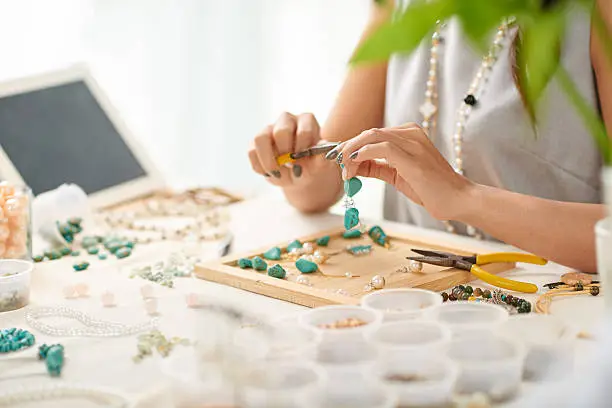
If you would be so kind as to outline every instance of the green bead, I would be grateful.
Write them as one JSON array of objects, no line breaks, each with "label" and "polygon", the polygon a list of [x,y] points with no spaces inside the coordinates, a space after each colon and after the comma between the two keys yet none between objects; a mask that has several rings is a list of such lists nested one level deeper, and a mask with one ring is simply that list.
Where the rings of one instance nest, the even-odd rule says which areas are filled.
[{"label": "green bead", "polygon": [[250,259],[246,258],[242,258],[238,260],[238,266],[243,269],[252,268],[253,266],[252,262]]},{"label": "green bead", "polygon": [[387,246],[388,244],[388,238],[386,234],[380,226],[374,226],[369,230],[368,234],[372,240],[376,243],[381,246]]},{"label": "green bead", "polygon": [[268,269],[268,275],[279,279],[284,279],[286,275],[286,272],[282,266],[278,264],[274,265]]},{"label": "green bead", "polygon": [[54,250],[49,253],[48,258],[51,260],[55,260],[61,258],[61,253],[58,251]]},{"label": "green bead", "polygon": [[267,264],[261,257],[257,256],[251,260],[254,269],[258,271],[263,271],[267,270]]},{"label": "green bead", "polygon": [[468,293],[464,291],[461,295],[460,300],[468,300],[470,296],[470,294],[468,294]]},{"label": "green bead", "polygon": [[353,228],[359,224],[359,211],[355,208],[350,208],[345,211],[344,220],[344,226],[346,230],[349,230]]},{"label": "green bead", "polygon": [[361,189],[362,188],[362,184],[361,180],[356,177],[351,178],[351,179],[344,181],[344,189],[345,193],[348,197],[352,197],[358,193]]},{"label": "green bead", "polygon": [[90,266],[89,262],[85,261],[82,262],[77,264],[75,264],[73,265],[73,269],[76,271],[81,271],[85,270]]},{"label": "green bead", "polygon": [[114,254],[121,249],[124,248],[121,242],[117,240],[109,242],[106,245],[105,243],[105,248],[110,252]]},{"label": "green bead", "polygon": [[128,248],[133,249],[135,244],[133,241],[125,240],[127,241],[123,241],[123,245]]},{"label": "green bead", "polygon": [[469,295],[471,295],[473,292],[473,288],[470,286],[466,286],[464,290],[464,292],[468,294]]},{"label": "green bead", "polygon": [[67,247],[62,247],[60,250],[61,255],[64,256],[70,255],[71,251],[72,252],[71,248]]},{"label": "green bead", "polygon": [[96,237],[94,236],[87,236],[82,239],[81,245],[85,248],[86,248],[97,245],[98,243],[98,241]]},{"label": "green bead", "polygon": [[288,244],[287,248],[287,252],[291,252],[292,250],[301,248],[303,247],[302,243],[298,240],[295,240]]},{"label": "green bead", "polygon": [[45,362],[48,372],[51,376],[56,377],[61,375],[61,371],[63,367],[64,363],[64,347],[60,345],[53,345],[49,347],[46,353]]},{"label": "green bead", "polygon": [[272,260],[280,260],[281,258],[281,249],[277,247],[273,247],[264,253],[263,256],[265,259]]},{"label": "green bead", "polygon": [[317,245],[320,246],[326,247],[329,243],[330,239],[330,236],[328,235],[322,237],[317,239],[316,242]]},{"label": "green bead", "polygon": [[316,272],[318,269],[318,265],[314,262],[310,261],[306,259],[301,258],[296,261],[295,265],[298,270],[302,273],[306,274]]},{"label": "green bead", "polygon": [[33,257],[33,261],[39,263],[37,262],[42,262],[44,260],[44,256],[42,255],[36,255],[34,256]]},{"label": "green bead", "polygon": [[72,235],[72,227],[68,224],[58,224],[58,228],[61,234],[64,235]]},{"label": "green bead", "polygon": [[483,298],[492,298],[492,295],[490,290],[487,289],[483,291]]},{"label": "green bead", "polygon": [[105,253],[99,253],[98,255],[98,259],[102,260],[106,260],[107,258],[107,254]]},{"label": "green bead", "polygon": [[87,248],[87,253],[91,255],[95,255],[99,253],[99,248],[95,246],[92,246]]},{"label": "green bead", "polygon": [[357,229],[352,229],[354,230],[345,231],[343,234],[343,238],[348,239],[352,239],[359,238],[362,236],[362,232],[361,231]]},{"label": "green bead", "polygon": [[127,247],[119,247],[114,253],[115,256],[119,259],[125,258],[131,255],[131,249]]},{"label": "green bead", "polygon": [[75,257],[80,255],[80,251],[76,250],[74,250],[73,252],[72,250],[71,256]]}]

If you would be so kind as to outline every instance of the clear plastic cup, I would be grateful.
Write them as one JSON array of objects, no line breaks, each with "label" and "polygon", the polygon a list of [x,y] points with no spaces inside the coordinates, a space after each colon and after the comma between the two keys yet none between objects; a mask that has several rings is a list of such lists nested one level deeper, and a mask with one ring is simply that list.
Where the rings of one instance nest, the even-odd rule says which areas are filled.
[{"label": "clear plastic cup", "polygon": [[457,365],[444,356],[424,356],[422,357],[398,358],[394,360],[389,360],[378,365],[376,369],[385,384],[397,395],[399,406],[404,407],[447,407],[451,401],[458,373]]},{"label": "clear plastic cup", "polygon": [[25,306],[29,303],[31,273],[33,269],[33,263],[29,261],[13,259],[0,259],[0,312],[10,311],[19,309]]},{"label": "clear plastic cup", "polygon": [[577,331],[554,316],[534,314],[513,316],[500,327],[500,334],[520,339],[525,344],[526,352],[523,375],[526,380],[559,379],[573,371],[574,355],[574,348]]},{"label": "clear plastic cup", "polygon": [[451,338],[451,331],[446,327],[436,322],[418,321],[399,321],[384,323],[370,334],[368,335],[368,339],[377,350],[380,361],[392,361],[398,359],[407,360],[411,358],[422,358],[426,356],[430,356],[434,357],[445,353]]},{"label": "clear plastic cup", "polygon": [[[309,310],[300,315],[298,319],[300,324],[308,328],[313,329],[322,334],[321,342],[329,342],[348,341],[363,340],[365,335],[379,326],[382,320],[382,314],[379,312],[362,308],[358,306],[352,306],[334,305],[332,306],[325,306]],[[333,324],[346,319],[357,319],[365,324],[353,327],[335,328],[327,328],[322,326]]]},{"label": "clear plastic cup", "polygon": [[456,301],[454,302],[448,302],[432,308],[425,312],[425,318],[432,321],[435,321],[446,326],[451,330],[453,337],[478,337],[483,334],[488,334],[492,333],[503,323],[508,319],[509,314],[503,307],[496,305],[479,302],[464,302]]},{"label": "clear plastic cup", "polygon": [[321,343],[315,363],[321,366],[325,371],[330,383],[333,384],[337,392],[341,394],[351,393],[356,388],[370,384],[370,382],[379,379],[371,376],[377,360],[377,353],[373,346],[364,340],[330,343]]},{"label": "clear plastic cup", "polygon": [[485,393],[493,400],[498,401],[512,397],[517,391],[521,383],[524,357],[525,356],[524,347],[520,342],[507,339],[490,334],[475,338],[463,338],[452,340],[449,345],[448,356],[458,365],[459,373],[456,385],[456,391],[461,394]]},{"label": "clear plastic cup", "polygon": [[295,363],[267,362],[247,370],[241,380],[238,393],[239,406],[246,408],[311,408],[313,399],[320,393],[325,380],[325,375],[321,369],[312,364],[302,363]]},{"label": "clear plastic cup", "polygon": [[378,311],[383,313],[383,321],[410,320],[421,318],[426,309],[442,304],[442,298],[438,293],[421,289],[408,288],[402,289],[386,289],[370,293],[361,299],[361,304],[364,308]]},{"label": "clear plastic cup", "polygon": [[337,393],[333,386],[327,387],[315,400],[311,407],[320,408],[397,408],[397,397],[392,390],[381,385],[370,385],[370,386],[359,388],[355,388],[351,394],[341,394]]}]

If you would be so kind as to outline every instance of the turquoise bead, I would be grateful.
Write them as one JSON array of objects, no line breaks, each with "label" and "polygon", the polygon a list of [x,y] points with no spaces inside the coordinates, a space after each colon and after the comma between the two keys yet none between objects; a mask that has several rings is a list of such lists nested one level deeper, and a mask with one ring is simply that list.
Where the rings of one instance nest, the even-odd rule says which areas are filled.
[{"label": "turquoise bead", "polygon": [[84,248],[86,248],[97,245],[98,243],[98,239],[94,236],[87,236],[83,238],[81,244]]},{"label": "turquoise bead", "polygon": [[63,256],[65,256],[69,255],[72,251],[69,247],[62,247],[60,250],[60,254]]},{"label": "turquoise bead", "polygon": [[349,247],[347,250],[354,255],[360,255],[369,253],[373,250],[371,245],[354,245],[356,246]]},{"label": "turquoise bead", "polygon": [[42,255],[36,255],[34,256],[33,257],[33,261],[39,263],[37,262],[42,262],[44,260],[44,256]]},{"label": "turquoise bead", "polygon": [[131,249],[127,247],[121,247],[115,251],[114,254],[118,259],[120,259],[125,258],[131,255]]},{"label": "turquoise bead", "polygon": [[67,220],[67,222],[72,226],[80,226],[83,220],[79,217],[72,217]]},{"label": "turquoise bead", "polygon": [[99,253],[99,248],[95,246],[90,246],[92,247],[87,248],[87,253],[91,255],[95,255]]},{"label": "turquoise bead", "polygon": [[345,211],[344,220],[344,226],[346,230],[349,230],[353,228],[359,224],[359,211],[355,208],[349,208]]},{"label": "turquoise bead", "polygon": [[295,265],[298,270],[302,273],[306,273],[304,274],[316,272],[318,269],[318,265],[314,262],[310,261],[306,259],[301,258],[296,261]]},{"label": "turquoise bead", "polygon": [[345,193],[348,197],[352,197],[358,193],[361,189],[362,188],[362,184],[361,180],[356,177],[351,178],[351,179],[344,181],[344,189]]},{"label": "turquoise bead", "polygon": [[34,335],[26,330],[14,328],[9,328],[0,330],[0,353],[7,353],[16,351],[25,348],[29,347],[33,345],[35,341]]},{"label": "turquoise bead", "polygon": [[252,268],[253,266],[252,262],[250,259],[246,258],[242,258],[238,260],[238,266],[243,269]]},{"label": "turquoise bead", "polygon": [[133,249],[135,244],[133,243],[135,242],[131,241],[127,240],[128,241],[124,241],[123,244],[124,246],[129,248],[132,249]]},{"label": "turquoise bead", "polygon": [[107,258],[107,254],[105,253],[99,253],[98,255],[98,259],[102,260],[106,260]]},{"label": "turquoise bead", "polygon": [[78,271],[82,271],[87,269],[90,265],[89,262],[85,261],[82,262],[77,264],[75,264],[73,265],[73,269],[78,272]]},{"label": "turquoise bead", "polygon": [[325,247],[329,244],[330,238],[329,234],[325,236],[321,237],[316,240],[316,244],[319,246],[321,246]]},{"label": "turquoise bead", "polygon": [[267,270],[267,264],[261,257],[257,256],[251,260],[253,268],[258,271],[263,271]]},{"label": "turquoise bead", "polygon": [[361,231],[357,229],[352,229],[354,230],[345,231],[343,234],[343,238],[348,239],[353,239],[358,238],[362,236],[362,232]]},{"label": "turquoise bead", "polygon": [[76,250],[74,250],[73,252],[72,250],[71,256],[75,257],[80,255],[80,251]]},{"label": "turquoise bead", "polygon": [[51,260],[55,260],[61,258],[62,255],[61,254],[59,251],[54,250],[49,253],[48,258]]},{"label": "turquoise bead", "polygon": [[286,276],[286,272],[282,266],[278,264],[274,265],[268,269],[268,275],[279,279],[284,279]]},{"label": "turquoise bead", "polygon": [[376,243],[381,246],[387,246],[388,244],[388,238],[386,234],[382,229],[380,226],[374,226],[369,230],[368,234],[372,240]]},{"label": "turquoise bead", "polygon": [[46,351],[45,362],[48,372],[52,377],[56,377],[61,375],[61,371],[63,367],[64,363],[64,347],[58,344],[50,346]]},{"label": "turquoise bead", "polygon": [[298,240],[295,240],[288,244],[287,248],[287,252],[291,252],[292,250],[301,248],[303,247],[302,243]]},{"label": "turquoise bead", "polygon": [[281,258],[281,249],[277,247],[273,247],[264,253],[263,256],[265,259],[272,260],[280,260]]},{"label": "turquoise bead", "polygon": [[121,249],[124,248],[122,242],[121,242],[117,240],[113,240],[115,241],[111,241],[105,244],[105,248],[110,252],[114,254]]}]

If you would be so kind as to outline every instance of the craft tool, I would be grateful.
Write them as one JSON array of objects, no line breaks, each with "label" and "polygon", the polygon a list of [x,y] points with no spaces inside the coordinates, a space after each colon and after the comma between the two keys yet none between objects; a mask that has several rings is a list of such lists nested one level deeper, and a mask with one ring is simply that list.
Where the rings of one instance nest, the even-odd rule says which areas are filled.
[{"label": "craft tool", "polygon": [[444,267],[455,268],[468,271],[481,280],[497,287],[519,292],[529,293],[533,293],[537,292],[538,288],[535,284],[517,281],[497,276],[486,271],[479,266],[494,263],[521,262],[539,265],[545,265],[548,261],[532,254],[516,253],[494,253],[482,255],[466,256],[457,255],[450,253],[426,250],[412,249],[412,251],[422,256],[417,257],[407,257],[407,259]]},{"label": "craft tool", "polygon": [[279,166],[282,166],[286,164],[292,163],[301,158],[310,157],[312,156],[325,154],[327,153],[339,145],[339,143],[324,143],[326,144],[321,144],[296,153],[287,153],[280,156],[276,159]]}]

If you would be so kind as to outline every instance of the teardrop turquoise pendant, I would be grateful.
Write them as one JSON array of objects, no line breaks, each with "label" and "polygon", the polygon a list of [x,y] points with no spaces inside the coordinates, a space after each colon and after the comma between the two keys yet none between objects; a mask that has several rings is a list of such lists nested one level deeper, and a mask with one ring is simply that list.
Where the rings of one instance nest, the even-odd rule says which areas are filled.
[{"label": "teardrop turquoise pendant", "polygon": [[355,208],[349,208],[345,211],[344,220],[344,226],[346,230],[349,230],[353,228],[359,224],[359,211]]},{"label": "teardrop turquoise pendant", "polygon": [[344,181],[344,190],[346,195],[351,198],[355,195],[360,191],[362,187],[362,183],[361,180],[356,177],[352,177],[351,179]]}]

